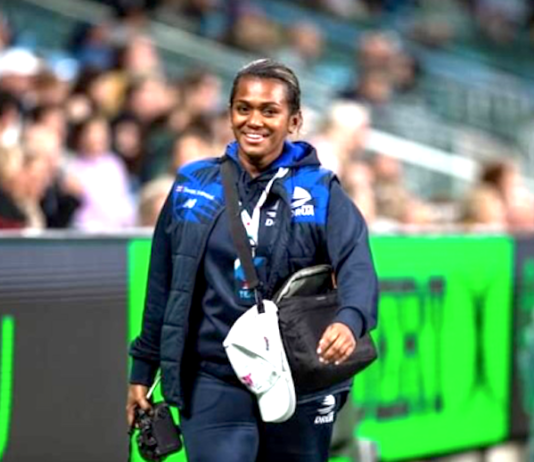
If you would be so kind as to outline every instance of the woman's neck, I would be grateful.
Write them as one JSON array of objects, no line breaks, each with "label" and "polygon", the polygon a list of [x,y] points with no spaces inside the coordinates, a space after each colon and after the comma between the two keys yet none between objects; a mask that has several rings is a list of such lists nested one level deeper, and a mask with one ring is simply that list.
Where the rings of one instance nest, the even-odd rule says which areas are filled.
[{"label": "woman's neck", "polygon": [[239,151],[238,156],[239,160],[244,169],[247,171],[252,178],[256,178],[258,176],[270,166],[281,154],[275,155],[259,156],[256,158],[252,158],[240,152]]}]

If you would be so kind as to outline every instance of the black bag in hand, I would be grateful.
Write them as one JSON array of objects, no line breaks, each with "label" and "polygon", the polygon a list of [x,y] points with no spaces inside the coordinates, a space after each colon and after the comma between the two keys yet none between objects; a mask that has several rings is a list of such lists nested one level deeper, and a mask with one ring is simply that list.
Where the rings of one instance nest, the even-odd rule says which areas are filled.
[{"label": "black bag in hand", "polygon": [[283,342],[297,392],[302,394],[321,390],[350,378],[370,365],[377,357],[377,352],[371,336],[367,334],[357,340],[357,347],[349,358],[339,365],[321,363],[316,351],[318,343],[325,330],[333,321],[339,309],[337,291],[334,287],[330,265],[317,265],[300,270],[291,276],[277,293],[273,300],[278,306],[279,323]]}]

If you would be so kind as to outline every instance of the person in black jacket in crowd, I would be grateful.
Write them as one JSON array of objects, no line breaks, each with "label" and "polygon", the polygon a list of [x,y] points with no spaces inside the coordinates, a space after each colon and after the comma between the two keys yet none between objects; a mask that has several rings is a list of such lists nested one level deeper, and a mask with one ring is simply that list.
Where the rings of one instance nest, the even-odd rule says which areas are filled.
[{"label": "person in black jacket in crowd", "polygon": [[[321,391],[297,397],[296,412],[284,423],[266,423],[261,420],[255,396],[237,379],[223,348],[223,341],[235,321],[255,303],[253,292],[246,285],[231,235],[221,180],[221,157],[186,164],[178,170],[174,184],[161,212],[154,232],[142,331],[131,345],[132,366],[126,411],[129,425],[133,424],[135,408],[151,409],[145,395],[161,369],[163,395],[167,402],[179,408],[186,452],[189,462],[326,461],[336,413],[346,401],[351,384],[350,380]],[[320,361],[335,364],[343,362],[357,347],[359,338],[376,325],[378,285],[368,241],[367,226],[361,214],[344,192],[334,174],[320,166],[314,147],[305,142],[292,142],[288,139],[297,133],[302,123],[299,82],[292,70],[272,60],[265,59],[252,62],[240,70],[234,80],[230,98],[230,119],[235,141],[228,145],[224,158],[233,163],[238,173],[237,188],[242,208],[254,223],[247,231],[253,242],[254,261],[265,298],[270,298],[292,273],[308,266],[324,263],[331,264],[336,275],[340,308],[333,322],[324,332],[318,346]],[[266,190],[266,200],[258,207],[258,200]]]}]

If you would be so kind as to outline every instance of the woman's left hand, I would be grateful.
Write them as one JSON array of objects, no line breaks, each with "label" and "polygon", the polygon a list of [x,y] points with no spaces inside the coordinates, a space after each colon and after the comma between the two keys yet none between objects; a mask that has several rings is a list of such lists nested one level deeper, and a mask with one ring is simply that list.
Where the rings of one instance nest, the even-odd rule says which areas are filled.
[{"label": "woman's left hand", "polygon": [[344,324],[338,322],[328,326],[318,344],[317,352],[319,356],[319,360],[324,363],[328,364],[330,363],[339,364],[346,360],[353,352],[357,345],[356,340],[350,328]]}]

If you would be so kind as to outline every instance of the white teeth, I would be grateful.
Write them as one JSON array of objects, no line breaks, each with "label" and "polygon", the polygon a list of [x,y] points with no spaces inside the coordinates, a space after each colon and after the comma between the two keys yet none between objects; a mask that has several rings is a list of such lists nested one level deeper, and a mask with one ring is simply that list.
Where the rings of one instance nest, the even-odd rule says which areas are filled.
[{"label": "white teeth", "polygon": [[263,136],[258,134],[247,134],[245,135],[248,139],[253,140],[259,140],[263,138]]}]

